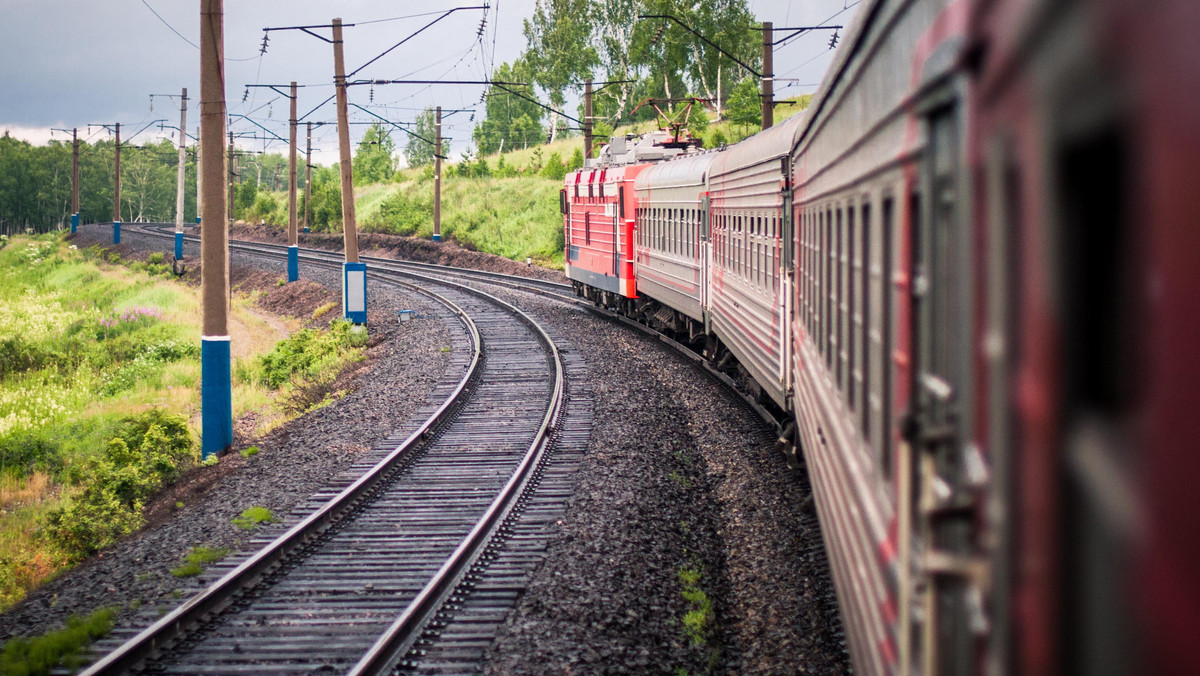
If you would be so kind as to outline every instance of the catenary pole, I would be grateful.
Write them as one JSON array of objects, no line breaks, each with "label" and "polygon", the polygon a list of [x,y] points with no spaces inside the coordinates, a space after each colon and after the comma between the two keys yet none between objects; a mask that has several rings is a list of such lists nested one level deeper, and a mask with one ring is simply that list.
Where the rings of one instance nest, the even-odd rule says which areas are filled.
[{"label": "catenary pole", "polygon": [[357,324],[366,324],[366,266],[359,261],[358,253],[348,112],[348,101],[345,71],[342,19],[334,18],[332,22],[334,57],[336,106],[337,110],[345,259],[343,281],[343,310],[345,318]]},{"label": "catenary pole", "polygon": [[432,239],[436,242],[440,241],[441,213],[442,151],[442,111],[441,106],[437,106],[435,116],[435,141],[434,214]]},{"label": "catenary pole", "polygon": [[294,80],[290,85],[290,124],[288,165],[289,169],[288,230],[288,282],[298,281],[298,225],[297,202],[297,84]]},{"label": "catenary pole", "polygon": [[179,260],[183,258],[183,226],[185,202],[186,138],[187,89],[183,87],[181,95],[181,113],[178,160],[177,183],[177,201],[176,224],[174,243],[175,259]]},{"label": "catenary pole", "polygon": [[762,93],[762,130],[768,129],[773,125],[773,111],[774,107],[773,92],[773,22],[762,22],[762,46],[763,52],[762,57],[763,69],[761,81]]},{"label": "catenary pole", "polygon": [[229,291],[229,264],[227,206],[224,188],[225,161],[222,156],[226,114],[223,33],[223,0],[202,0],[200,35],[201,49],[201,134],[205,192],[203,222],[201,237],[202,269],[201,291],[203,304],[202,333],[202,456],[207,458],[230,447],[233,439],[231,393],[230,342],[228,327]]},{"label": "catenary pole", "polygon": [[306,157],[305,180],[305,202],[304,225],[306,230],[311,227],[311,193],[312,145],[311,133],[312,131],[312,121],[306,123],[307,127],[306,136]]},{"label": "catenary pole", "polygon": [[235,180],[235,153],[233,135],[232,130],[228,134],[228,149],[227,153],[228,161],[228,174],[227,178],[228,184],[226,222],[227,226],[231,229],[234,218],[235,194],[236,185]]},{"label": "catenary pole", "polygon": [[121,224],[120,195],[121,183],[120,160],[121,149],[120,142],[120,123],[115,123],[115,132],[114,181],[113,241],[115,245],[120,243],[120,228]]},{"label": "catenary pole", "polygon": [[80,198],[79,173],[79,150],[78,129],[74,127],[73,132],[72,184],[72,219],[71,232],[76,233],[79,223]]},{"label": "catenary pole", "polygon": [[201,149],[201,127],[198,125],[196,137],[196,224],[202,223],[203,201],[203,166]]},{"label": "catenary pole", "polygon": [[585,82],[584,116],[583,121],[584,145],[584,155],[585,159],[590,159],[592,155],[593,145],[593,83],[590,78]]}]

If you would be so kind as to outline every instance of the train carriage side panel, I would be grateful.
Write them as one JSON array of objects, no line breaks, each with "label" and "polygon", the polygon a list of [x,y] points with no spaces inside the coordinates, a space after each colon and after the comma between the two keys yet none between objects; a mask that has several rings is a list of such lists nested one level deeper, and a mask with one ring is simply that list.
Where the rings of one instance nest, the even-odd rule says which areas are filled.
[{"label": "train carriage side panel", "polygon": [[789,305],[790,278],[782,272],[785,257],[783,232],[789,214],[784,205],[790,155],[803,120],[797,115],[726,150],[713,163],[710,179],[710,220],[714,238],[713,265],[708,279],[711,325],[714,332],[773,401],[783,410],[789,409]]},{"label": "train carriage side panel", "polygon": [[708,182],[708,173],[717,153],[706,153],[657,164],[642,172],[636,182],[638,213],[636,272],[640,292],[700,322],[704,319],[702,291],[705,275],[705,259],[704,248],[708,226],[703,198]]},{"label": "train carriage side panel", "polygon": [[798,435],[811,474],[855,669],[868,674],[896,673],[901,660],[914,661],[914,640],[905,621],[911,599],[900,592],[911,585],[900,562],[909,552],[913,536],[897,519],[898,492],[908,486],[898,480],[908,467],[899,463],[898,412],[907,409],[910,354],[908,349],[909,247],[924,129],[911,110],[921,81],[950,71],[965,12],[962,0],[879,0],[864,4],[823,85],[805,113],[804,127],[793,153],[795,244],[797,256],[791,371],[796,392]]}]

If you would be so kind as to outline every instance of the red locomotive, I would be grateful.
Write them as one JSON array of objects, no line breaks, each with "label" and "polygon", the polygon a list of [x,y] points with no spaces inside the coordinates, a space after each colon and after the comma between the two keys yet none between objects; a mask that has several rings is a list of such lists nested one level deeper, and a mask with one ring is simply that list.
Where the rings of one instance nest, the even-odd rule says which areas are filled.
[{"label": "red locomotive", "polygon": [[710,152],[615,140],[600,160],[567,177],[563,198],[568,273],[582,296],[648,323],[699,349],[777,415],[793,461],[809,473],[856,672],[875,674],[1200,672],[1200,657],[1190,646],[1200,629],[1200,551],[1189,538],[1200,531],[1200,506],[1191,483],[1200,468],[1198,415],[1200,296],[1193,290],[1200,258],[1200,53],[1187,28],[1200,25],[1200,3],[1182,0],[867,0],[807,111],[732,147]]}]

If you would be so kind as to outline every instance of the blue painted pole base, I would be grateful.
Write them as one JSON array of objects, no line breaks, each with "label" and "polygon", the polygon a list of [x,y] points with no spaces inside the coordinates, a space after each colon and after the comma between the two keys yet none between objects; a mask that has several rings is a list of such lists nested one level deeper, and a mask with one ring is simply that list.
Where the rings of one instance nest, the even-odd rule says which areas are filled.
[{"label": "blue painted pole base", "polygon": [[432,236],[432,241],[437,242],[441,241],[441,235],[438,233],[434,233]]},{"label": "blue painted pole base", "polygon": [[203,336],[201,347],[202,376],[201,389],[202,418],[201,439],[202,459],[206,460],[212,455],[232,447],[233,434],[231,383],[230,340],[229,336]]},{"label": "blue painted pole base", "polygon": [[201,224],[202,218],[202,217],[198,215],[196,218],[196,224],[199,225]]},{"label": "blue painted pole base", "polygon": [[344,318],[356,324],[367,325],[367,302],[366,263],[359,263],[345,262],[343,266],[343,300]]},{"label": "blue painted pole base", "polygon": [[306,226],[302,228],[302,232],[304,233],[308,233],[310,232],[310,228],[307,226]]},{"label": "blue painted pole base", "polygon": [[119,244],[121,240],[121,222],[115,221],[113,224],[113,244]]},{"label": "blue painted pole base", "polygon": [[183,257],[183,248],[184,238],[182,232],[176,232],[174,240],[174,255],[176,260],[181,260]]},{"label": "blue painted pole base", "polygon": [[294,282],[298,280],[298,246],[293,245],[288,247],[288,257],[287,264],[288,282]]},{"label": "blue painted pole base", "polygon": [[71,216],[71,233],[75,234],[77,231],[79,223],[79,214],[74,212]]}]

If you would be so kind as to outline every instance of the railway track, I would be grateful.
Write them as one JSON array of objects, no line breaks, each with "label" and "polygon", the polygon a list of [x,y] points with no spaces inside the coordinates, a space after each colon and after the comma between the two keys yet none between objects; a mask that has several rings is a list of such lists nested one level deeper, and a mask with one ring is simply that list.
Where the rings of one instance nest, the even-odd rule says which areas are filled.
[{"label": "railway track", "polygon": [[[445,281],[436,281],[437,292],[398,280],[395,271],[373,270],[376,280],[418,290],[441,304],[461,322],[462,331],[448,371],[461,373],[443,401],[397,443],[395,437],[384,442],[383,457],[356,477],[331,487],[329,499],[243,560],[231,562],[212,585],[96,662],[85,674],[121,673],[138,667],[156,673],[307,673],[319,670],[379,673],[401,667],[452,668],[478,662],[487,625],[497,625],[520,589],[512,582],[536,562],[526,549],[539,538],[539,526],[561,510],[573,457],[585,447],[589,428],[586,397],[566,407],[565,374],[582,366],[579,360],[565,360],[553,337],[517,308],[483,292]],[[556,453],[565,461],[547,469],[546,457]],[[240,244],[235,248],[268,256],[271,252]],[[310,264],[334,267],[336,262],[309,260]],[[427,650],[436,635],[439,650]]]},{"label": "railway track", "polygon": [[[524,586],[524,581],[539,564],[546,540],[545,527],[559,516],[570,493],[574,467],[584,450],[590,430],[591,401],[587,393],[575,392],[570,399],[565,423],[560,426],[560,442],[551,450],[560,462],[546,464],[533,476],[531,490],[516,506],[466,573],[460,573],[460,584],[442,596],[447,602],[425,614],[426,621],[413,632],[411,620],[397,621],[396,632],[378,640],[371,650],[380,655],[390,655],[387,670],[428,673],[462,673],[474,671]],[[778,432],[781,425],[765,409],[739,389],[733,381],[692,350],[646,326],[610,312],[576,296],[570,285],[498,273],[363,256],[372,277],[395,282],[399,277],[429,289],[452,289],[457,293],[469,293],[467,285],[515,290],[586,309],[659,339],[737,394],[747,407]],[[230,250],[281,261],[286,260],[286,246],[231,240]],[[343,257],[339,252],[302,249],[299,256],[303,264],[339,268]],[[818,569],[829,569],[826,554],[819,541],[805,550],[804,557]],[[816,595],[831,617],[837,613],[831,584]],[[325,645],[319,641],[306,646],[298,644],[282,649],[281,656],[322,649]],[[568,352],[565,358],[567,372],[582,375],[583,358]],[[800,517],[807,527],[817,527],[816,516],[810,510]],[[157,238],[171,236],[153,227],[142,231]],[[366,594],[346,598],[347,608],[353,608]],[[318,495],[307,509],[317,508],[326,495]],[[155,663],[166,672],[189,671]],[[309,667],[321,668],[323,664],[297,665],[300,672]],[[221,649],[231,650],[238,644],[226,642]],[[258,673],[257,668],[227,670]],[[187,237],[189,244],[198,244],[198,238]],[[364,668],[360,673],[374,673],[373,668]],[[557,342],[568,342],[561,336],[553,336]],[[351,473],[370,468],[357,466]]]}]

